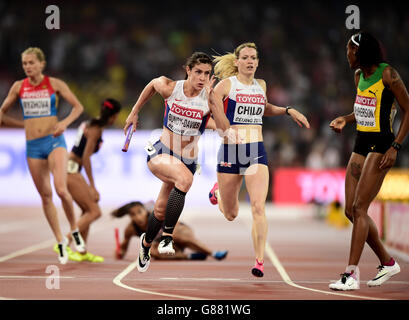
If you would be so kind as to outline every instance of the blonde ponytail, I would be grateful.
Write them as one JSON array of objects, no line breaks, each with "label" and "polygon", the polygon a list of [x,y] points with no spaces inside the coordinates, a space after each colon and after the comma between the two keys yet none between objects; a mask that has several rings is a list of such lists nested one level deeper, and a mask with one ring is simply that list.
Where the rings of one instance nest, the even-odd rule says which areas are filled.
[{"label": "blonde ponytail", "polygon": [[238,69],[233,62],[237,59],[234,53],[229,53],[222,56],[213,56],[214,60],[212,61],[216,63],[214,67],[214,73],[215,77],[221,80],[238,74]]},{"label": "blonde ponytail", "polygon": [[216,63],[214,67],[214,73],[215,77],[221,80],[238,74],[238,69],[234,62],[239,56],[241,50],[246,47],[252,48],[258,51],[255,43],[249,42],[240,45],[235,49],[234,53],[228,53],[224,55],[220,56],[213,56],[213,62]]}]

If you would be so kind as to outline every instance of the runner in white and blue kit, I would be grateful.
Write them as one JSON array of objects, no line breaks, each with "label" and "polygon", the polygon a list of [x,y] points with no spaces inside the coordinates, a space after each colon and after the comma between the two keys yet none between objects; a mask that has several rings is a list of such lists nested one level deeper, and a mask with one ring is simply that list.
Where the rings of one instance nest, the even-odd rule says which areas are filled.
[{"label": "runner in white and blue kit", "polygon": [[[184,207],[185,197],[191,186],[196,169],[198,149],[197,144],[208,122],[211,121],[224,132],[229,128],[229,124],[223,112],[222,106],[217,108],[207,101],[214,96],[212,86],[215,79],[210,79],[212,68],[212,60],[206,53],[196,52],[187,61],[185,68],[187,76],[185,80],[175,81],[163,76],[154,79],[144,88],[126,121],[124,132],[132,125],[135,132],[138,121],[138,114],[143,106],[154,94],[158,93],[165,99],[165,109],[162,134],[159,140],[146,146],[148,166],[151,172],[163,182],[161,189],[154,207],[154,212],[149,216],[147,230],[140,238],[140,248],[137,265],[138,271],[144,272],[148,269],[150,262],[150,246],[163,225],[163,232],[158,248],[159,254],[175,254],[172,235],[175,226]],[[210,120],[210,113],[215,119]]]},{"label": "runner in white and blue kit", "polygon": [[260,277],[264,276],[264,252],[267,235],[267,224],[265,212],[265,203],[267,195],[269,175],[267,158],[263,143],[262,128],[262,117],[287,114],[300,126],[310,127],[308,121],[300,112],[290,107],[285,108],[272,105],[267,102],[265,81],[254,77],[259,62],[257,48],[254,43],[244,43],[237,47],[234,52],[215,58],[215,76],[221,80],[214,89],[217,105],[224,110],[232,130],[236,130],[239,136],[243,139],[243,143],[230,141],[226,136],[218,151],[217,176],[217,181],[208,195],[212,204],[219,204],[219,208],[228,221],[232,221],[237,217],[239,208],[238,196],[244,177],[251,204],[253,218],[252,235],[255,252],[256,263],[251,270],[254,276]]}]

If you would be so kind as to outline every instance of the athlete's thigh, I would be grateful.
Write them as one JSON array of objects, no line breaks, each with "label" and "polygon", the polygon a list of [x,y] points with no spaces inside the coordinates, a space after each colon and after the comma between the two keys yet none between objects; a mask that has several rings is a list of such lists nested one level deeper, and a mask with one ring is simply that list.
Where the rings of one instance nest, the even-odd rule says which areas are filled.
[{"label": "athlete's thigh", "polygon": [[37,189],[40,194],[52,194],[52,191],[50,181],[50,177],[48,163],[46,159],[27,158],[28,167],[34,183]]},{"label": "athlete's thigh", "polygon": [[66,149],[62,147],[58,147],[51,152],[48,157],[49,166],[54,178],[54,186],[65,187],[67,183],[67,162],[68,158]]},{"label": "athlete's thigh", "polygon": [[[261,164],[255,164],[251,166],[246,170],[245,180],[247,191],[249,195],[251,203],[258,202],[262,202],[264,203],[267,197],[268,189],[269,177],[268,166]],[[249,172],[251,174],[246,174]]]},{"label": "athlete's thigh", "polygon": [[369,206],[372,201],[378,193],[382,185],[385,176],[389,169],[380,169],[379,166],[381,160],[384,154],[378,153],[369,153],[366,159],[362,169],[361,176],[356,188],[355,200],[354,201],[355,205],[358,205],[366,210]]},{"label": "athlete's thigh", "polygon": [[183,177],[187,179],[193,179],[193,175],[183,162],[176,158],[170,155],[166,154],[160,154],[151,159],[148,163],[148,166],[151,172],[157,177],[164,182],[169,183],[174,183],[179,180]]},{"label": "athlete's thigh", "polygon": [[365,162],[365,157],[357,153],[353,152],[349,160],[346,171],[345,182],[345,199],[346,215],[352,213],[352,206],[354,202],[356,191],[357,186],[360,179],[362,170]]},{"label": "athlete's thigh", "polygon": [[67,175],[67,182],[68,190],[76,203],[80,207],[82,211],[89,211],[92,207],[92,206],[96,204],[92,199],[90,188],[85,179],[81,173],[71,173]]},{"label": "athlete's thigh", "polygon": [[192,229],[188,226],[182,223],[178,222],[175,227],[173,234],[174,240],[177,241],[181,241],[185,242],[194,239],[194,234]]},{"label": "athlete's thigh", "polygon": [[223,211],[229,211],[229,209],[234,208],[238,206],[238,197],[241,187],[243,179],[243,176],[239,174],[222,173],[218,172],[217,177],[219,188],[219,194],[221,198],[223,205]]}]

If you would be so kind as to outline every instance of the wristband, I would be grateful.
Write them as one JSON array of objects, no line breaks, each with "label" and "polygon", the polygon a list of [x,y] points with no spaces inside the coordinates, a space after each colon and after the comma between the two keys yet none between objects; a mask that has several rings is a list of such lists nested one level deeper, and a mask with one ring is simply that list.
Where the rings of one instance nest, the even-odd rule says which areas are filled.
[{"label": "wristband", "polygon": [[398,151],[401,149],[401,144],[397,143],[398,142],[393,141],[391,145],[392,147]]},{"label": "wristband", "polygon": [[293,109],[291,108],[293,107],[287,106],[285,112],[287,115],[290,115],[288,111],[289,109]]}]

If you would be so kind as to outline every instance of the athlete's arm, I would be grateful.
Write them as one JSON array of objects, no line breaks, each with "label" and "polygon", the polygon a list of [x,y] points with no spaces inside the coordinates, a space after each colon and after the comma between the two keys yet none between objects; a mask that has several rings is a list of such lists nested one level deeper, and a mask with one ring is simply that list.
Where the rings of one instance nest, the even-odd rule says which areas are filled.
[{"label": "athlete's arm", "polygon": [[4,114],[4,115],[0,116],[3,118],[0,121],[1,121],[1,125],[3,125],[9,127],[15,127],[24,128],[24,122],[20,120],[18,120],[12,117],[8,116]]},{"label": "athlete's arm", "polygon": [[119,258],[122,259],[125,255],[127,251],[130,241],[131,237],[136,235],[135,229],[133,227],[132,223],[129,223],[126,228],[124,234],[124,238],[120,246]]},{"label": "athlete's arm", "polygon": [[[398,73],[393,67],[387,66],[383,72],[382,79],[385,86],[390,90],[391,90],[400,107],[402,114],[402,118],[400,126],[397,134],[394,141],[400,144],[402,144],[406,137],[409,131],[409,96],[405,85],[400,77]],[[384,155],[380,163],[380,169],[392,167],[396,159],[397,154],[397,150],[391,146]]]},{"label": "athlete's arm", "polygon": [[384,69],[383,75],[383,82],[387,88],[391,90],[395,97],[400,107],[402,114],[402,120],[397,134],[395,140],[397,143],[402,144],[409,131],[409,97],[407,89],[405,85],[399,75],[397,71],[389,66]]},{"label": "athlete's arm", "polygon": [[[225,132],[230,128],[230,124],[224,112],[223,101],[227,96],[230,90],[231,84],[229,79],[225,79],[217,84],[215,88],[210,90],[209,95],[209,107],[213,115],[217,129],[221,130],[221,132]],[[212,82],[210,87],[212,88],[212,86],[214,79],[212,76]]]},{"label": "athlete's arm", "polygon": [[20,87],[21,87],[22,80],[21,80],[14,82],[14,83],[10,89],[7,96],[3,102],[0,108],[0,126],[5,123],[3,116],[9,109],[9,108],[13,106],[18,99]]},{"label": "athlete's arm", "polygon": [[85,129],[87,131],[83,133],[87,136],[87,141],[82,158],[82,164],[86,172],[91,189],[92,195],[95,201],[99,201],[99,194],[96,189],[94,180],[93,175],[91,161],[91,157],[97,145],[98,140],[101,136],[103,130],[97,126],[92,126]]},{"label": "athlete's arm", "polygon": [[150,81],[145,87],[142,91],[138,99],[127,118],[125,123],[124,130],[126,136],[129,126],[133,125],[133,131],[135,131],[137,126],[138,120],[138,114],[142,108],[152,97],[154,94],[159,93],[166,100],[172,93],[175,86],[176,82],[164,76],[161,76]]},{"label": "athlete's arm", "polygon": [[[306,117],[301,113],[297,110],[295,108],[291,107],[292,108],[288,108],[288,113],[295,122],[301,127],[305,126],[306,128],[310,128],[310,125]],[[264,116],[273,116],[282,115],[286,114],[287,108],[283,107],[281,107],[271,104],[266,101],[265,109],[263,117]],[[266,94],[266,83],[265,81],[261,79],[257,79],[258,82],[263,89]]]},{"label": "athlete's arm", "polygon": [[84,108],[77,98],[65,82],[57,78],[50,77],[50,82],[55,91],[59,93],[72,107],[70,114],[64,119],[56,124],[53,135],[55,137],[61,135],[71,123],[75,120],[80,116],[84,109]]}]

